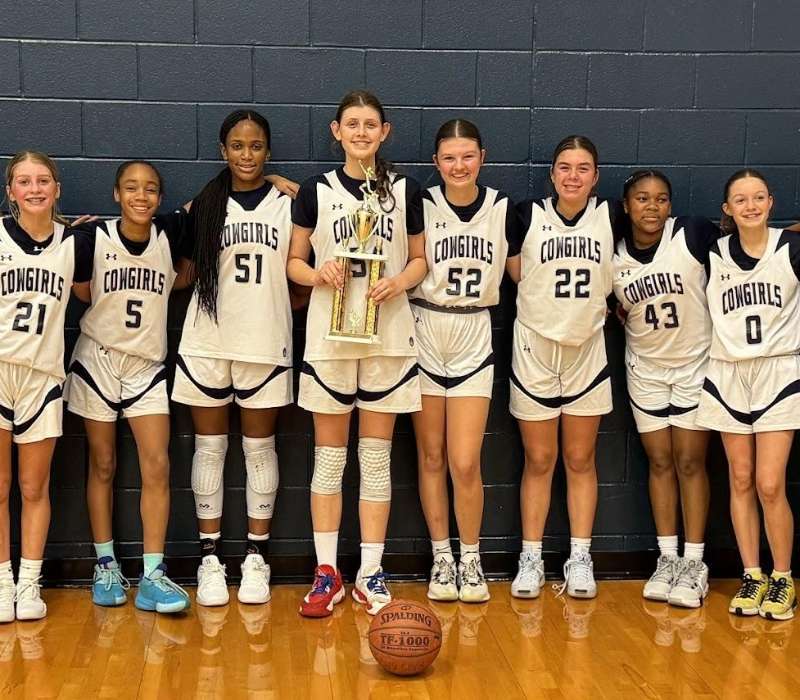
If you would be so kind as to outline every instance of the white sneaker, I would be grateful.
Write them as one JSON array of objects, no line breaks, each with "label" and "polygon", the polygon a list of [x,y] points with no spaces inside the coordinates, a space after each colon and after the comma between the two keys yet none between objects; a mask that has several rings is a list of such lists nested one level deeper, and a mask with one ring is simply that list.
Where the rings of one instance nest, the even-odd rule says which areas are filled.
[{"label": "white sneaker", "polygon": [[475,556],[470,556],[465,563],[462,559],[458,566],[459,598],[462,602],[471,603],[480,603],[488,601],[490,598],[489,590],[483,573],[480,559]]},{"label": "white sneaker", "polygon": [[216,555],[209,555],[204,557],[197,573],[198,584],[196,600],[199,605],[208,606],[220,606],[225,605],[230,601],[226,581],[226,571],[225,566],[221,565]]},{"label": "white sneaker", "polygon": [[678,557],[671,557],[664,555],[658,557],[655,573],[654,572],[646,583],[643,590],[643,597],[650,600],[666,602],[670,592],[676,581],[679,561]]},{"label": "white sneaker", "polygon": [[16,620],[36,620],[44,618],[47,612],[47,607],[41,597],[40,577],[33,579],[20,579],[16,586]]},{"label": "white sneaker", "polygon": [[589,552],[578,552],[574,558],[570,558],[565,563],[563,571],[565,582],[560,586],[554,583],[554,587],[557,591],[557,595],[561,595],[565,590],[570,597],[577,598],[594,598],[597,594],[596,585],[593,574],[593,563]]},{"label": "white sneaker", "polygon": [[16,589],[13,577],[9,576],[0,580],[0,623],[12,622],[15,618],[15,609],[14,605]]},{"label": "white sneaker", "polygon": [[390,603],[392,599],[391,594],[386,586],[385,575],[381,567],[377,567],[372,573],[368,573],[359,569],[355,581],[352,593],[353,599],[364,605],[367,613],[371,615],[375,615],[384,607]]},{"label": "white sneaker", "polygon": [[434,558],[433,565],[431,571],[431,577],[427,593],[427,597],[432,600],[447,602],[456,601],[459,597],[459,593],[456,581],[456,565],[454,559],[440,554]]},{"label": "white sneaker", "polygon": [[691,608],[697,608],[701,605],[709,590],[708,580],[709,572],[708,566],[700,560],[681,558],[678,563],[676,579],[668,597],[668,602],[672,605]]},{"label": "white sneaker", "polygon": [[535,555],[528,552],[522,552],[519,559],[519,564],[518,571],[511,585],[511,595],[516,598],[526,598],[531,599],[539,596],[545,580],[544,565],[541,556]]},{"label": "white sneaker", "polygon": [[241,581],[237,595],[238,600],[243,603],[254,604],[262,604],[270,601],[270,590],[269,586],[270,574],[270,566],[264,562],[263,555],[252,553],[247,555],[241,567]]}]

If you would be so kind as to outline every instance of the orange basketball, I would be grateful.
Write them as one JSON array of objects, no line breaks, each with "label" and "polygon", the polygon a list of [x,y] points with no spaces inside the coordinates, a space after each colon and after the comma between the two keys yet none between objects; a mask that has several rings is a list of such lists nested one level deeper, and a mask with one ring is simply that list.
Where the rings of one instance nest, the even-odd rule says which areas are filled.
[{"label": "orange basketball", "polygon": [[395,600],[380,611],[371,622],[368,634],[369,645],[374,657],[385,670],[398,675],[414,675],[422,672],[436,659],[441,646],[441,627],[438,617],[426,606],[410,600]]}]

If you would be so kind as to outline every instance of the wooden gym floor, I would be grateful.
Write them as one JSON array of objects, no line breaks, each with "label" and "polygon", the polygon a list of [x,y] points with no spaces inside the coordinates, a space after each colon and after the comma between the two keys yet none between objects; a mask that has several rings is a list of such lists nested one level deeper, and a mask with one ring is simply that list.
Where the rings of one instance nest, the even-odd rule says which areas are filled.
[{"label": "wooden gym floor", "polygon": [[[492,600],[485,605],[433,604],[444,630],[444,646],[433,667],[419,678],[394,678],[376,666],[363,637],[371,619],[348,596],[328,620],[300,619],[295,608],[306,587],[275,585],[270,605],[242,606],[234,600],[224,608],[193,607],[188,615],[174,618],[136,611],[131,600],[122,608],[104,609],[92,606],[87,590],[45,590],[50,615],[43,621],[0,625],[0,698],[247,698],[251,699],[314,698],[413,698],[456,699],[577,698],[724,698],[769,700],[800,697],[800,621],[776,622],[728,615],[727,603],[736,581],[714,581],[706,606],[693,612],[642,601],[640,581],[600,582],[598,599],[589,602],[558,598],[548,589],[538,601],[516,601],[510,597],[508,583],[492,583]],[[423,583],[392,584],[394,597],[426,600]]]}]

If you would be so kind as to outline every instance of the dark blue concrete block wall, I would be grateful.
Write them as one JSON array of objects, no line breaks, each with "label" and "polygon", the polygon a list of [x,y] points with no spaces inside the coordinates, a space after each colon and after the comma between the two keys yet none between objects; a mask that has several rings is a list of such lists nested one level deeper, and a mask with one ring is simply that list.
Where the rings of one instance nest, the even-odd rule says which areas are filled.
[{"label": "dark blue concrete block wall", "polygon": [[[382,97],[395,130],[385,153],[426,185],[436,181],[430,159],[434,131],[443,120],[460,114],[479,123],[489,152],[483,179],[518,199],[545,194],[551,148],[566,133],[584,132],[598,143],[602,162],[600,194],[616,196],[626,175],[637,165],[660,166],[674,179],[676,212],[718,216],[721,185],[731,172],[745,163],[763,168],[775,190],[777,219],[796,219],[799,211],[800,95],[796,33],[800,6],[788,0],[671,0],[552,0],[366,1],[188,0],[124,2],[117,0],[0,0],[0,159],[22,148],[37,148],[56,156],[64,174],[62,208],[69,213],[114,213],[111,191],[113,172],[122,158],[143,157],[156,161],[167,181],[166,207],[190,199],[219,167],[216,134],[221,119],[234,107],[251,104],[273,123],[273,169],[300,180],[336,162],[327,126],[344,91],[365,86]],[[647,491],[647,467],[626,403],[621,360],[623,341],[619,329],[609,325],[607,337],[614,372],[616,412],[603,421],[598,450],[601,498],[597,519],[598,551],[638,551],[654,546]],[[495,341],[500,360],[485,449],[487,551],[514,551],[518,544],[518,491],[522,454],[516,428],[506,409],[513,291],[495,313]],[[282,485],[276,513],[274,552],[311,554],[307,501],[313,451],[310,417],[292,407],[281,415],[279,443]],[[87,458],[80,422],[68,416],[53,470],[54,520],[48,553],[51,558],[81,558],[92,553],[83,492]],[[408,419],[400,420],[394,454],[395,497],[390,532],[391,551],[427,552],[428,545],[416,494],[414,447]],[[176,406],[173,416],[173,513],[169,534],[171,554],[190,555],[194,550],[193,504],[188,482],[193,433],[187,410]],[[138,553],[138,472],[132,439],[121,425],[116,520],[124,555]],[[734,548],[727,515],[726,477],[718,443],[714,443],[710,463],[714,493],[708,541],[718,551]],[[234,541],[245,536],[242,456],[235,439],[228,458],[225,533]],[[567,524],[562,475],[557,478],[548,532],[550,549],[564,546]],[[176,346],[187,296],[177,295],[170,319],[172,353]],[[351,506],[344,520],[345,550],[356,551],[358,525]],[[345,488],[349,504],[355,504],[358,478],[351,458]],[[800,506],[800,475],[795,458],[789,468],[793,503]],[[73,343],[78,307],[74,307],[67,338]],[[298,318],[298,342],[304,336],[302,316]]]}]

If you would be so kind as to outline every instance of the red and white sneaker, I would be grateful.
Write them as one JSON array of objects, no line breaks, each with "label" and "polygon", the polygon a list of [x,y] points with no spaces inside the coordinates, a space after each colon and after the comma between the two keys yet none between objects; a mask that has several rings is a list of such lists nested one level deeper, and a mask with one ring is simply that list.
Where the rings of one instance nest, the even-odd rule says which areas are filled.
[{"label": "red and white sneaker", "polygon": [[311,589],[308,594],[304,597],[299,609],[299,613],[304,616],[318,618],[330,616],[333,612],[334,606],[343,600],[345,592],[340,572],[329,565],[316,566],[314,581]]},{"label": "red and white sneaker", "polygon": [[393,600],[386,585],[385,574],[380,566],[371,573],[359,571],[356,577],[352,593],[353,598],[359,603],[364,604],[367,614],[374,615]]}]

